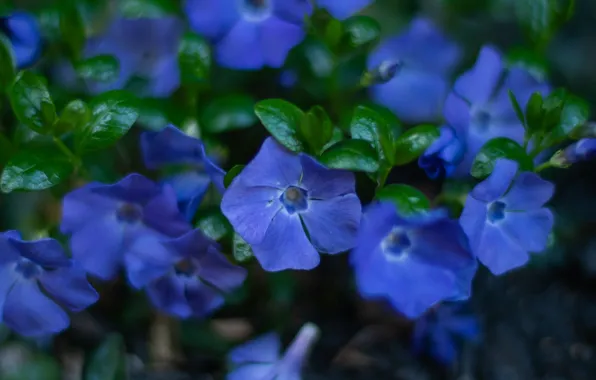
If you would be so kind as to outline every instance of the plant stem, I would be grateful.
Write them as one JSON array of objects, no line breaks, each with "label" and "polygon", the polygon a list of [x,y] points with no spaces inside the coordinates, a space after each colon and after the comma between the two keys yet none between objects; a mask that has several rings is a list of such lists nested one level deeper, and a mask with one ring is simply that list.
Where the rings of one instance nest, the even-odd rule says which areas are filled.
[{"label": "plant stem", "polygon": [[546,162],[545,162],[536,167],[534,171],[537,173],[543,170],[548,168],[553,167],[549,160]]},{"label": "plant stem", "polygon": [[80,167],[82,163],[79,157],[76,156],[58,137],[54,136],[53,140],[58,147],[69,159],[74,165],[77,169]]}]

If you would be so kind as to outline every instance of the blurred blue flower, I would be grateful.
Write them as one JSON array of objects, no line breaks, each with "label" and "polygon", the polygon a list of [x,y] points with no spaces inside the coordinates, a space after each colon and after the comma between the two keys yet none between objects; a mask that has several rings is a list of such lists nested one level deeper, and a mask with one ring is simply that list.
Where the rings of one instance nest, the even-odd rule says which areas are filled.
[{"label": "blurred blue flower", "polygon": [[500,53],[490,46],[486,46],[481,49],[474,67],[459,77],[455,83],[453,90],[446,99],[444,113],[447,123],[451,125],[466,144],[467,148],[463,160],[454,173],[457,176],[467,176],[474,159],[482,146],[491,139],[497,137],[506,137],[523,144],[524,136],[524,127],[518,119],[509,97],[508,91],[512,90],[523,110],[533,92],[539,92],[546,96],[550,89],[547,83],[542,83],[529,72],[519,67],[506,68]]},{"label": "blurred blue flower", "polygon": [[0,18],[0,33],[4,34],[9,40],[12,46],[16,67],[21,68],[33,64],[40,56],[42,46],[42,42],[38,23],[34,16],[26,12],[18,11]]},{"label": "blurred blue flower", "polygon": [[162,187],[139,174],[131,174],[114,184],[90,183],[67,194],[63,200],[63,213],[60,228],[63,233],[71,235],[70,246],[74,259],[81,263],[87,272],[103,279],[110,279],[115,276],[131,246],[137,239],[148,236],[157,239],[167,237],[177,237],[187,232],[192,228],[179,211],[174,190],[167,185]]},{"label": "blurred blue flower", "polygon": [[548,237],[554,223],[552,211],[542,206],[552,197],[554,190],[553,184],[540,178],[536,173],[524,172],[516,176],[518,165],[515,161],[500,159],[496,163],[493,171],[488,178],[476,186],[468,196],[460,220],[460,224],[468,237],[472,251],[484,265],[497,275],[524,265],[529,259],[528,252],[541,252],[546,248]]},{"label": "blurred blue flower", "polygon": [[423,18],[415,18],[407,29],[400,34],[383,42],[376,51],[371,54],[368,63],[369,69],[376,69],[386,62],[400,62],[399,72],[389,82],[371,87],[371,94],[374,100],[392,110],[403,122],[412,123],[433,122],[441,119],[444,101],[449,91],[449,78],[461,58],[461,50],[455,43],[447,38],[430,20]]},{"label": "blurred blue flower", "polygon": [[16,230],[0,233],[0,321],[21,335],[30,336],[40,336],[59,332],[67,328],[70,323],[69,317],[64,308],[74,311],[81,311],[98,300],[98,294],[88,282],[84,270],[67,257],[59,241],[47,238],[34,241],[24,241]]},{"label": "blurred blue flower", "polygon": [[144,162],[148,168],[155,169],[166,165],[179,164],[185,164],[193,166],[196,170],[184,172],[167,178],[164,182],[172,186],[176,193],[180,209],[188,220],[192,220],[210,184],[213,183],[218,190],[223,193],[224,189],[223,180],[226,173],[212,161],[207,155],[203,144],[201,140],[191,137],[172,125],[168,125],[167,127],[157,132],[144,132],[141,136],[141,146]]},{"label": "blurred blue flower", "polygon": [[363,9],[371,4],[375,0],[315,0],[316,4],[320,7],[326,9],[333,16],[341,20],[345,19],[349,17]]},{"label": "blurred blue flower", "polygon": [[234,69],[254,70],[268,66],[276,68],[282,66],[290,50],[305,38],[304,19],[312,10],[309,1],[303,0],[186,0],[185,10],[193,30],[214,42],[216,59],[222,66]]},{"label": "blurred blue flower", "polygon": [[301,329],[282,357],[280,357],[281,345],[279,336],[273,332],[257,338],[234,349],[229,353],[228,358],[233,368],[226,378],[228,380],[268,380],[272,379],[287,380],[302,380],[301,371],[309,353],[319,336],[319,330],[317,326],[307,322]]},{"label": "blurred blue flower", "polygon": [[477,268],[476,260],[467,248],[467,242],[463,232],[455,220],[449,219],[445,210],[435,210],[407,217],[401,216],[393,203],[379,202],[369,206],[363,217],[356,245],[350,257],[350,262],[354,268],[358,289],[365,298],[387,298],[394,308],[410,318],[415,318],[440,301],[468,299],[471,291],[471,283]]},{"label": "blurred blue flower", "polygon": [[419,354],[428,348],[430,355],[443,364],[448,365],[454,362],[457,357],[459,342],[463,340],[468,341],[477,341],[480,337],[481,332],[479,323],[477,319],[474,315],[467,313],[462,304],[442,304],[436,309],[432,310],[416,321],[412,337],[412,344],[414,352]]},{"label": "blurred blue flower", "polygon": [[[256,156],[233,181],[224,194],[221,206],[222,212],[229,220],[237,233],[252,246],[255,256],[266,271],[278,271],[286,269],[311,269],[317,266],[320,260],[317,251],[334,254],[348,250],[353,247],[361,215],[361,204],[355,192],[355,179],[353,173],[347,171],[328,169],[309,156],[303,154],[295,155],[284,149],[272,138],[267,138]],[[303,222],[310,236],[310,242],[303,227]]]},{"label": "blurred blue flower", "polygon": [[198,228],[179,237],[170,239],[157,239],[153,236],[143,236],[136,240],[125,257],[125,263],[130,283],[137,288],[145,287],[149,298],[156,307],[165,312],[181,318],[187,318],[191,316],[203,317],[222,305],[224,301],[223,295],[232,291],[243,283],[247,273],[244,268],[231,264],[219,251],[219,245],[204,235]]},{"label": "blurred blue flower", "polygon": [[446,177],[450,176],[463,157],[465,150],[465,146],[452,128],[448,126],[442,126],[440,129],[440,135],[419,158],[418,163],[420,167],[424,170],[429,178],[434,179]]},{"label": "blurred blue flower", "polygon": [[583,138],[573,143],[563,150],[563,160],[567,165],[596,158],[596,138]]}]

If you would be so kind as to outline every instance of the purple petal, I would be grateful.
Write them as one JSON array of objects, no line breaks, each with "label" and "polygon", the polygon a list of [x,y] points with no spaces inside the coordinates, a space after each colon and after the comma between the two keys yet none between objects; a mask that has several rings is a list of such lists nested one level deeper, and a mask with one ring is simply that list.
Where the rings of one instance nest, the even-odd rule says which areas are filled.
[{"label": "purple petal", "polygon": [[186,134],[171,124],[166,127],[158,132],[144,132],[141,136],[141,146],[144,162],[147,167],[151,169],[155,169],[168,164],[201,164],[204,156],[203,145],[201,141]]},{"label": "purple petal", "polygon": [[77,263],[70,261],[69,267],[60,268],[52,271],[44,271],[39,280],[44,289],[57,301],[62,305],[75,312],[80,311],[93,304],[98,300],[99,296],[98,294],[88,281],[84,271]]},{"label": "purple petal", "polygon": [[487,204],[476,199],[470,195],[466,199],[465,205],[459,220],[460,225],[468,238],[471,249],[475,253],[477,252],[481,241],[482,235],[487,218]]},{"label": "purple petal", "polygon": [[99,183],[90,183],[65,195],[62,202],[62,217],[60,227],[61,232],[65,234],[72,234],[90,221],[114,213],[118,207],[118,200],[96,194],[91,190],[98,187],[106,186]]},{"label": "purple petal", "polygon": [[91,188],[91,191],[95,194],[116,199],[118,200],[135,204],[144,204],[150,201],[162,192],[162,188],[156,183],[140,174],[134,173],[128,175],[116,183],[114,184],[98,186]]},{"label": "purple petal", "polygon": [[351,16],[366,7],[374,1],[372,0],[344,0],[340,1],[334,0],[317,0],[317,4],[321,7],[327,9],[332,16],[341,20],[345,19]]},{"label": "purple petal", "polygon": [[353,265],[357,265],[361,260],[368,261],[375,251],[378,250],[382,241],[391,230],[398,220],[396,210],[393,204],[386,202],[378,202],[368,206],[363,214],[357,238],[357,243],[350,256],[350,261]]},{"label": "purple petal", "polygon": [[266,65],[277,69],[283,65],[290,50],[301,42],[305,36],[305,31],[303,26],[287,22],[276,17],[272,17],[261,24],[260,36],[263,52],[264,61]]},{"label": "purple petal", "polygon": [[544,208],[523,212],[506,212],[506,216],[499,225],[506,234],[518,245],[527,251],[536,252],[541,252],[547,247],[548,237],[552,229],[554,222],[554,218],[552,213],[548,208]]},{"label": "purple petal", "polygon": [[234,181],[239,180],[250,186],[263,186],[274,187],[280,189],[284,189],[289,186],[298,186],[302,173],[301,159],[298,156],[293,154],[281,146],[273,138],[268,137],[264,142],[254,159],[250,161]]},{"label": "purple petal", "polygon": [[[10,290],[14,285],[21,277],[15,272],[14,267],[14,263],[7,263],[9,264],[0,266],[0,322],[3,322],[2,316],[2,312],[7,297]],[[2,248],[0,245],[0,251]],[[4,255],[5,251],[2,251]]]},{"label": "purple petal", "polygon": [[529,259],[528,254],[520,245],[515,242],[501,229],[497,226],[486,223],[481,235],[477,249],[475,253],[478,258],[493,274],[498,275],[502,274],[510,270],[524,265]]},{"label": "purple petal", "polygon": [[172,237],[177,237],[191,230],[193,228],[180,212],[177,201],[175,191],[168,185],[163,186],[162,193],[156,196],[145,205],[143,212],[143,222],[149,227],[162,234]]},{"label": "purple petal", "polygon": [[20,233],[15,230],[11,230],[0,233],[0,265],[4,265],[8,264],[13,263],[20,259],[21,255],[17,248],[13,243],[13,242],[21,239]]},{"label": "purple petal", "polygon": [[275,373],[275,365],[271,364],[248,364],[238,368],[227,374],[226,380],[230,380],[265,379],[273,379]]},{"label": "purple petal", "polygon": [[515,179],[510,189],[502,200],[507,206],[507,210],[529,210],[536,209],[541,207],[550,200],[554,192],[554,184],[543,179],[535,173],[525,172],[519,174]]},{"label": "purple petal", "polygon": [[61,245],[56,239],[45,238],[34,241],[26,241],[13,239],[9,239],[9,241],[17,250],[21,255],[37,264],[45,267],[54,268],[67,266],[69,265],[69,261]]},{"label": "purple petal", "polygon": [[452,92],[448,96],[445,102],[444,117],[449,125],[454,128],[460,138],[464,138],[468,133],[470,122],[470,106],[459,96]]},{"label": "purple petal", "polygon": [[342,170],[330,169],[319,163],[313,158],[307,155],[301,154],[299,159],[303,169],[303,175],[301,183],[308,194],[310,198],[323,199],[327,199],[355,192],[355,178],[353,172]]},{"label": "purple petal", "polygon": [[230,30],[232,26],[236,23],[240,16],[238,12],[236,0],[220,0],[216,1],[210,0],[186,0],[184,7],[185,12],[189,20],[191,28],[199,34],[211,39],[216,39],[222,36]]},{"label": "purple petal", "polygon": [[219,292],[196,279],[191,280],[193,281],[187,281],[186,295],[190,306],[192,310],[193,316],[200,317],[204,317],[220,307],[224,304],[224,299]]},{"label": "purple petal", "polygon": [[129,281],[132,286],[139,289],[169,272],[176,261],[180,260],[181,256],[176,251],[168,249],[164,244],[164,238],[158,235],[147,234],[136,238],[124,255],[124,262],[127,275]]},{"label": "purple petal", "polygon": [[475,317],[469,316],[458,316],[456,317],[452,317],[447,320],[443,322],[446,329],[458,335],[467,339],[472,340],[479,336],[481,331],[478,321]]},{"label": "purple petal", "polygon": [[3,314],[3,320],[6,325],[21,335],[28,336],[39,336],[59,332],[67,328],[70,322],[68,315],[55,303],[42,294],[36,282],[23,280],[15,283],[8,294],[4,305]]},{"label": "purple petal", "polygon": [[300,0],[272,0],[273,10],[273,14],[281,19],[295,24],[300,25],[304,23],[305,16],[312,14],[312,7],[310,1]]},{"label": "purple petal", "polygon": [[228,359],[235,365],[240,365],[246,363],[273,363],[280,359],[281,346],[281,342],[277,333],[269,333],[258,337],[233,349],[228,355]]},{"label": "purple petal", "polygon": [[149,298],[155,307],[169,314],[182,318],[188,318],[192,313],[185,294],[185,280],[173,274],[171,274],[166,276],[162,277],[148,285],[146,289]]},{"label": "purple petal", "polygon": [[445,364],[450,364],[454,362],[457,357],[457,348],[452,338],[448,332],[442,329],[434,331],[431,335],[431,342],[430,349],[432,356],[441,362]]},{"label": "purple petal", "polygon": [[166,98],[172,95],[178,88],[180,84],[180,75],[177,55],[173,54],[164,57],[150,66],[151,70],[148,83],[138,95],[143,97]]},{"label": "purple petal", "polygon": [[361,206],[358,197],[354,194],[347,194],[347,195],[325,200],[309,200],[309,205],[307,210],[301,214],[304,223],[309,233],[311,240],[317,251],[334,254],[339,253],[350,249],[354,247],[356,238],[356,234],[360,223],[361,215]]},{"label": "purple petal", "polygon": [[221,66],[233,69],[244,70],[253,70],[260,69],[266,64],[263,49],[260,30],[261,30],[261,23],[250,22],[241,18],[216,45],[216,56],[217,60]]},{"label": "purple petal", "polygon": [[518,163],[514,161],[506,159],[498,159],[495,164],[493,171],[486,179],[474,188],[470,195],[479,200],[486,202],[491,202],[498,199],[503,196],[509,187],[517,172],[518,168]]},{"label": "purple petal", "polygon": [[509,97],[509,89],[513,92],[522,109],[526,108],[527,103],[534,92],[538,92],[545,96],[547,96],[551,89],[547,83],[543,83],[539,81],[530,73],[524,69],[515,67],[509,70],[504,82],[496,96],[491,107],[495,115],[502,117],[509,117],[518,120]]},{"label": "purple petal", "polygon": [[179,209],[183,214],[186,220],[191,221],[193,218],[202,200],[208,189],[211,182],[208,176],[194,171],[190,171],[169,177],[165,180],[165,183],[169,184],[175,191]]},{"label": "purple petal", "polygon": [[17,68],[21,68],[32,64],[38,59],[42,49],[42,43],[39,26],[35,17],[31,14],[21,11],[16,11],[4,18],[5,27],[8,31],[15,59]]},{"label": "purple petal", "polygon": [[480,51],[474,67],[458,78],[454,86],[454,91],[465,99],[474,104],[482,105],[488,102],[494,92],[503,72],[503,65],[500,53],[491,46],[484,46]]},{"label": "purple petal", "polygon": [[201,257],[196,259],[198,263],[198,276],[204,281],[215,287],[219,290],[225,292],[230,292],[242,285],[247,275],[246,269],[229,262],[224,255],[219,252],[213,245]]},{"label": "purple petal", "polygon": [[280,190],[268,187],[247,187],[244,183],[239,181],[241,178],[236,178],[228,188],[223,197],[221,205],[222,212],[227,218],[233,226],[235,231],[246,241],[251,244],[260,243],[264,238],[273,219],[280,211],[282,206],[279,200]]},{"label": "purple petal", "polygon": [[304,270],[308,270],[317,266],[320,260],[319,255],[307,238],[297,214],[291,216],[281,210],[273,219],[268,229],[265,237],[261,243],[252,245],[255,256],[265,271],[279,271],[287,269]]}]

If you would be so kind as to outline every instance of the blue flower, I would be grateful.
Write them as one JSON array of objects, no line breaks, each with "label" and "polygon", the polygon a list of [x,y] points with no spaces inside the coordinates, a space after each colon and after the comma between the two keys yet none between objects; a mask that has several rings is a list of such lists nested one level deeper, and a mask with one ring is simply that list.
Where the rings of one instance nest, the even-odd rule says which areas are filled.
[{"label": "blue flower", "polygon": [[448,126],[442,126],[440,129],[440,135],[438,139],[434,141],[424,153],[419,158],[418,163],[421,168],[425,171],[429,178],[434,179],[446,177],[450,176],[463,157],[465,150],[465,146],[452,128]]},{"label": "blue flower", "polygon": [[544,96],[549,90],[549,86],[541,82],[530,73],[519,67],[511,67],[506,69],[500,53],[490,46],[486,46],[481,49],[474,67],[458,78],[451,93],[446,100],[444,114],[447,121],[454,129],[467,146],[466,153],[461,163],[453,175],[462,176],[468,175],[472,163],[482,146],[488,141],[496,137],[506,137],[522,143],[524,138],[524,129],[516,114],[509,97],[508,91],[512,90],[523,110],[533,92],[541,92]]},{"label": "blue flower", "polygon": [[449,91],[449,77],[460,60],[461,54],[460,48],[453,42],[447,38],[433,25],[431,21],[423,18],[415,18],[404,32],[383,42],[376,51],[371,54],[368,64],[369,69],[373,70],[388,62],[401,64],[399,72],[390,80],[386,83],[371,87],[371,94],[374,100],[392,110],[403,122],[412,123],[433,122],[441,119],[444,101]]},{"label": "blue flower", "polygon": [[345,19],[349,17],[363,9],[371,4],[375,0],[316,0],[316,4],[320,7],[325,9],[333,16],[341,20]]},{"label": "blue flower", "polygon": [[[355,181],[353,173],[346,171],[329,169],[321,165],[308,155],[294,155],[277,144],[273,138],[267,138],[256,156],[231,183],[224,195],[221,206],[222,212],[229,220],[237,233],[252,246],[255,256],[266,271],[277,271],[287,269],[311,269],[317,266],[320,260],[317,251],[334,254],[348,250],[353,247],[355,238],[361,215],[361,204],[355,192]],[[310,237],[310,242],[303,227],[303,222]]]},{"label": "blue flower", "polygon": [[59,332],[67,328],[70,323],[69,316],[64,310],[81,311],[98,300],[98,294],[88,282],[84,270],[66,256],[61,246],[56,240],[47,238],[34,241],[23,241],[17,231],[0,232],[0,321],[21,335],[30,336],[40,336]]},{"label": "blue flower", "polygon": [[137,288],[145,288],[150,299],[155,306],[165,312],[181,318],[187,318],[191,316],[202,317],[221,306],[224,301],[223,296],[241,285],[246,277],[246,269],[232,264],[220,253],[218,244],[205,236],[198,228],[177,238],[165,239],[157,239],[153,236],[144,236],[136,240],[130,248],[130,252],[124,259],[130,283]]},{"label": "blue flower", "polygon": [[70,246],[74,259],[81,263],[86,271],[103,279],[110,279],[114,277],[131,246],[138,238],[150,236],[156,239],[181,236],[192,228],[179,212],[174,190],[167,186],[161,186],[138,174],[131,174],[115,184],[90,183],[67,194],[63,200],[63,213],[60,228],[63,233],[71,235]]},{"label": "blue flower", "polygon": [[553,226],[553,213],[543,206],[552,197],[554,190],[553,184],[542,179],[536,173],[524,172],[516,176],[518,164],[512,160],[499,159],[493,171],[487,179],[476,186],[468,196],[460,220],[460,224],[468,237],[472,251],[484,265],[497,275],[524,265],[529,259],[528,252],[540,252],[546,248],[549,234]]},{"label": "blue flower", "polygon": [[426,348],[435,359],[443,364],[448,365],[454,362],[457,357],[459,342],[463,340],[468,341],[477,341],[480,337],[480,326],[476,316],[464,312],[463,304],[442,304],[438,308],[431,311],[416,321],[412,338],[413,349],[415,353],[421,353]]},{"label": "blue flower", "polygon": [[583,138],[572,144],[563,150],[563,161],[567,165],[596,158],[596,138]]},{"label": "blue flower", "polygon": [[42,44],[39,27],[37,21],[33,15],[22,11],[18,11],[4,17],[0,17],[0,33],[3,33],[9,40],[12,46],[16,67],[21,68],[33,64],[40,56]]},{"label": "blue flower", "polygon": [[268,66],[276,68],[282,66],[290,50],[304,39],[305,35],[304,24],[305,17],[312,11],[309,1],[303,0],[186,0],[185,10],[193,30],[214,42],[216,59],[222,66],[234,69],[254,70]]},{"label": "blue flower", "polygon": [[272,379],[301,380],[301,370],[313,345],[319,337],[319,330],[317,326],[307,322],[300,330],[295,338],[282,357],[280,357],[281,343],[278,334],[270,333],[257,338],[234,349],[229,353],[228,358],[233,368],[226,378],[228,380],[268,380]]},{"label": "blue flower", "polygon": [[356,247],[352,252],[350,260],[355,272],[358,289],[365,298],[387,298],[394,308],[410,318],[415,318],[440,301],[468,299],[471,291],[471,283],[477,268],[477,262],[467,248],[465,236],[456,221],[448,218],[445,210],[436,210],[408,217],[401,216],[393,203],[382,202],[371,205],[363,216]]},{"label": "blue flower", "polygon": [[165,182],[173,187],[176,193],[180,209],[188,220],[192,220],[210,184],[213,183],[218,190],[223,193],[224,189],[223,180],[226,173],[207,156],[202,141],[187,135],[173,125],[170,125],[158,132],[144,132],[141,136],[141,146],[145,165],[149,168],[154,169],[167,165],[176,164],[185,164],[193,166],[196,170],[189,171],[166,178]]}]

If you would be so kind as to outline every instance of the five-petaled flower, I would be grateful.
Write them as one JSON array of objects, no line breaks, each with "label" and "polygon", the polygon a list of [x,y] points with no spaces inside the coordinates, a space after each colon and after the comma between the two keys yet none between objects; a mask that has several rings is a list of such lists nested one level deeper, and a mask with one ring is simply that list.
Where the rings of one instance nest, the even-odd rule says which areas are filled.
[{"label": "five-petaled flower", "polygon": [[453,42],[447,38],[428,19],[418,18],[413,20],[408,28],[402,33],[383,42],[376,51],[371,54],[368,64],[369,69],[376,69],[388,63],[392,65],[399,63],[399,70],[396,75],[385,83],[376,85],[371,88],[371,94],[374,100],[392,110],[404,122],[412,123],[433,122],[441,119],[443,106],[449,90],[449,78],[459,61],[461,54],[460,48]]},{"label": "five-petaled flower", "polygon": [[418,163],[420,167],[424,170],[429,178],[434,179],[446,177],[450,176],[463,157],[465,150],[464,144],[451,127],[443,125],[440,129],[440,135],[419,158]]},{"label": "five-petaled flower", "polygon": [[228,358],[232,366],[232,370],[227,376],[226,380],[264,380],[275,379],[300,380],[302,368],[312,347],[318,338],[319,330],[317,326],[307,322],[300,330],[284,354],[280,358],[281,344],[279,336],[273,332],[257,338],[234,349],[229,353]]},{"label": "five-petaled flower", "polygon": [[219,245],[204,235],[198,228],[177,238],[167,239],[159,239],[154,236],[144,236],[136,240],[125,259],[129,281],[136,288],[145,288],[152,303],[162,311],[181,318],[196,317],[203,317],[222,305],[224,301],[224,295],[231,292],[242,284],[246,276],[246,270],[229,262],[219,251]]},{"label": "five-petaled flower", "polygon": [[18,11],[0,18],[0,33],[4,34],[8,39],[12,47],[16,66],[20,68],[33,64],[38,58],[41,52],[42,42],[39,27],[37,21],[33,15],[22,11]]},{"label": "five-petaled flower", "polygon": [[64,308],[77,312],[84,309],[97,301],[99,295],[88,282],[84,270],[72,260],[68,258],[59,242],[53,239],[46,238],[35,241],[23,241],[17,231],[8,231],[0,234],[0,320],[21,335],[30,336],[40,336],[59,332],[67,328],[70,323],[69,317]]},{"label": "five-petaled flower", "polygon": [[63,213],[60,227],[62,232],[71,235],[70,246],[74,259],[81,263],[87,272],[103,279],[110,279],[115,276],[132,244],[139,238],[146,236],[163,237],[178,237],[191,230],[191,226],[179,211],[174,190],[167,185],[161,186],[138,174],[131,174],[115,184],[90,183],[67,194],[63,200]]},{"label": "five-petaled flower", "polygon": [[[222,211],[239,235],[252,246],[255,256],[266,271],[277,271],[287,269],[311,269],[317,266],[320,260],[317,251],[334,254],[348,250],[353,247],[361,215],[361,204],[355,192],[355,178],[351,172],[326,168],[309,156],[304,154],[295,155],[284,149],[272,138],[267,138],[256,156],[233,181],[224,194],[221,206]],[[306,227],[310,241],[302,225]]]},{"label": "five-petaled flower", "polygon": [[145,165],[149,168],[154,169],[167,165],[180,164],[190,165],[194,170],[186,171],[166,178],[164,182],[172,186],[176,193],[180,209],[188,220],[192,219],[211,183],[222,193],[224,189],[223,180],[226,173],[212,161],[207,155],[202,141],[187,135],[173,125],[170,125],[158,132],[144,132],[141,136],[141,146]]},{"label": "five-petaled flower", "polygon": [[466,239],[456,220],[449,219],[444,209],[434,210],[405,217],[399,214],[394,204],[385,202],[371,204],[363,216],[356,246],[349,257],[355,272],[356,280],[359,291],[365,298],[384,298],[389,300],[394,308],[410,318],[415,318],[440,301],[468,299],[471,292],[471,283],[477,268],[477,262],[473,255],[469,252]]},{"label": "five-petaled flower", "polygon": [[458,78],[445,103],[444,115],[447,121],[466,144],[466,152],[462,161],[453,174],[457,176],[467,176],[474,159],[483,145],[491,139],[498,137],[507,137],[521,144],[524,138],[524,128],[519,120],[511,102],[508,91],[512,91],[523,110],[533,92],[539,92],[545,95],[549,90],[549,86],[541,81],[523,68],[516,66],[506,68],[500,53],[490,46],[486,46],[481,49],[474,67]]},{"label": "five-petaled flower", "polygon": [[524,265],[529,259],[528,252],[541,252],[546,248],[549,234],[553,226],[553,213],[543,206],[552,197],[554,190],[553,184],[540,178],[536,173],[526,172],[517,174],[518,164],[514,161],[500,158],[496,163],[493,171],[488,178],[476,186],[468,196],[460,220],[460,224],[468,237],[472,251],[484,265],[497,275]]}]

